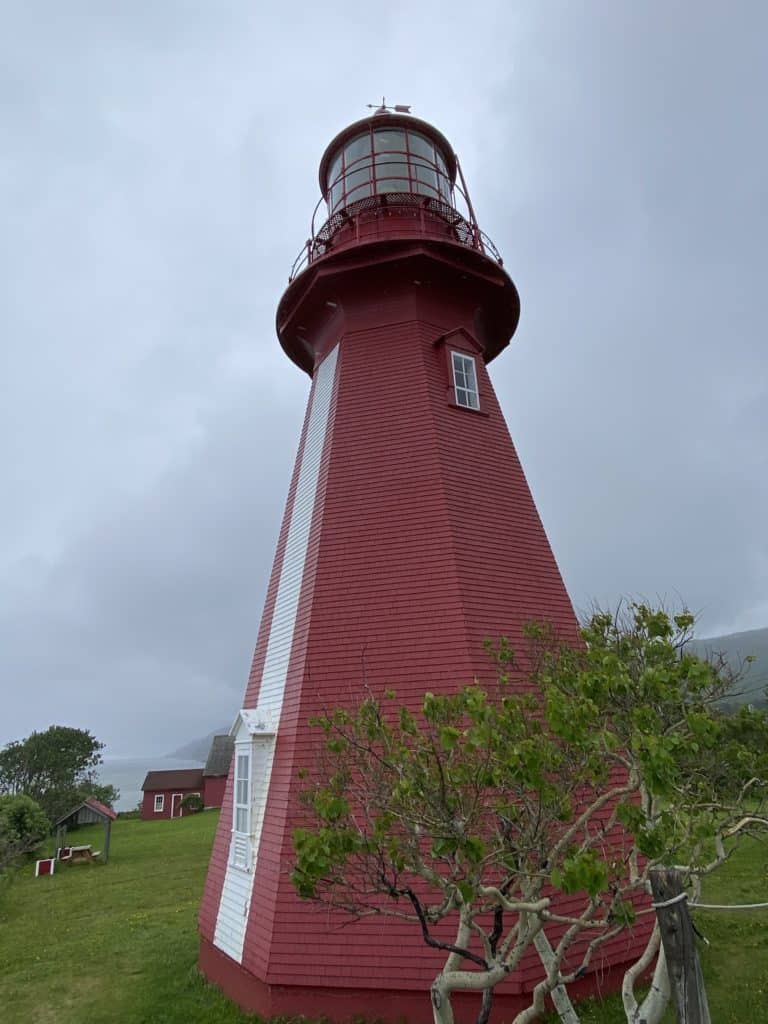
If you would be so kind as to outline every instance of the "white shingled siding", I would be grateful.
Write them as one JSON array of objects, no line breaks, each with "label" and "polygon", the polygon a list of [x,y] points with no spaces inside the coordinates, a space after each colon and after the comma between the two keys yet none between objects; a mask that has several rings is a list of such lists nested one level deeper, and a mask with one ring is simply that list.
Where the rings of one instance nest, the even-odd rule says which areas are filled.
[{"label": "white shingled siding", "polygon": [[[263,715],[266,722],[279,723],[312,521],[315,507],[321,460],[326,438],[338,353],[337,345],[319,367],[314,382],[309,418],[279,580],[259,691],[258,705],[253,716]],[[231,846],[217,918],[214,944],[237,962],[241,962],[246,928],[275,746],[275,735],[252,735],[245,720],[241,716],[235,742],[242,741],[248,736],[252,743],[251,766],[251,856],[248,870],[234,866]]]},{"label": "white shingled siding", "polygon": [[332,394],[338,350],[338,345],[326,358],[318,371],[293,507],[259,692],[258,710],[278,720],[282,703],[313,513]]}]

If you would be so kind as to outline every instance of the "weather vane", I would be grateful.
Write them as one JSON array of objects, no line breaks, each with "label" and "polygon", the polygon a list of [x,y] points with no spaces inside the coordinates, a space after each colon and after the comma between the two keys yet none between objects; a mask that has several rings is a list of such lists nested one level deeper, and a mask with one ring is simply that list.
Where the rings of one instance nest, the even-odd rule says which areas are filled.
[{"label": "weather vane", "polygon": [[375,113],[383,113],[390,112],[403,113],[407,114],[411,112],[411,106],[409,105],[397,104],[393,106],[387,106],[385,102],[385,98],[383,95],[381,105],[373,104],[367,104],[366,106],[371,109],[375,109]]}]

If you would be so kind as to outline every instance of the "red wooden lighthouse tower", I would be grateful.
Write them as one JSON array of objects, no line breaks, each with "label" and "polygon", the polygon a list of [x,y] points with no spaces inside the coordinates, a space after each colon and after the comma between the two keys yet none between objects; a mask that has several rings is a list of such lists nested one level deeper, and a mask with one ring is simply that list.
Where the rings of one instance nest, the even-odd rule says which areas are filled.
[{"label": "red wooden lighthouse tower", "polygon": [[[574,614],[485,368],[506,347],[518,324],[519,296],[494,247],[478,228],[454,154],[444,135],[422,120],[383,110],[346,128],[330,143],[320,163],[320,185],[328,216],[307,244],[277,311],[277,333],[288,357],[313,378],[310,397],[245,699],[234,727],[236,750],[200,913],[202,970],[242,1005],[266,1015],[305,1013],[311,1016],[431,1019],[427,991],[441,963],[410,924],[377,917],[351,924],[298,899],[289,880],[300,768],[313,765],[315,737],[307,723],[312,714],[358,698],[363,678],[373,689],[393,688],[401,701],[417,706],[426,690],[455,689],[475,678],[490,681],[494,671],[482,649],[484,637],[506,635],[515,644],[526,621],[549,619],[565,637],[576,637]],[[524,969],[500,990],[511,1001],[530,989],[533,976]]]}]

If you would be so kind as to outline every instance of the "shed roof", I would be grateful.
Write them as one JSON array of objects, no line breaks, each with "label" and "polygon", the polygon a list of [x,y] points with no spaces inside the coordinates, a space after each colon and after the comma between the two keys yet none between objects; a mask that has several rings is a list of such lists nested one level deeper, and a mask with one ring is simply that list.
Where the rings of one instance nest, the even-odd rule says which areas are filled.
[{"label": "shed roof", "polygon": [[225,734],[214,736],[203,772],[203,776],[223,776],[228,774],[234,748],[234,741],[231,736]]},{"label": "shed roof", "polygon": [[88,797],[84,803],[97,812],[109,817],[111,820],[115,820],[118,816],[116,811],[104,804],[93,797]]},{"label": "shed roof", "polygon": [[191,769],[163,770],[149,771],[142,785],[142,791],[162,791],[175,789],[179,790],[203,788],[203,768],[193,768]]},{"label": "shed roof", "polygon": [[117,813],[109,807],[96,799],[92,797],[88,797],[54,822],[55,827],[69,822],[78,816],[79,812],[84,809],[88,809],[104,820],[115,820],[117,817]]}]

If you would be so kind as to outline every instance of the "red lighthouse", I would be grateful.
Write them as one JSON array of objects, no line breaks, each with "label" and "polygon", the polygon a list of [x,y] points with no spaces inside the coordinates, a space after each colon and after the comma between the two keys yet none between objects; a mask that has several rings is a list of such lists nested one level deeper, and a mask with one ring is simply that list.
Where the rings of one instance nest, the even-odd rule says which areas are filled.
[{"label": "red lighthouse", "polygon": [[[238,1003],[266,1015],[431,1019],[426,993],[441,963],[409,923],[373,917],[353,924],[299,900],[290,883],[291,835],[297,817],[298,769],[314,764],[311,715],[358,698],[363,682],[377,691],[390,688],[415,709],[426,691],[453,690],[475,678],[490,681],[494,670],[483,650],[483,639],[506,634],[514,646],[528,620],[549,620],[565,638],[577,635],[575,616],[495,396],[486,366],[509,344],[519,318],[518,294],[494,247],[478,227],[454,153],[442,133],[420,119],[383,110],[346,128],[330,143],[320,163],[320,188],[328,213],[299,259],[277,312],[277,332],[287,356],[313,379],[310,397],[244,702],[233,729],[236,746],[200,915],[202,970]],[[498,992],[519,1007],[541,967],[533,959]]]}]

